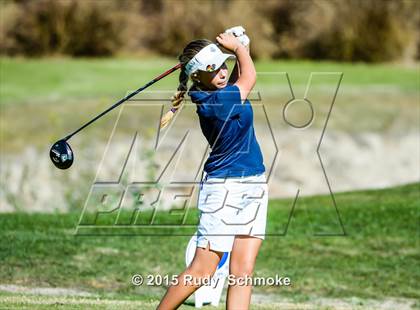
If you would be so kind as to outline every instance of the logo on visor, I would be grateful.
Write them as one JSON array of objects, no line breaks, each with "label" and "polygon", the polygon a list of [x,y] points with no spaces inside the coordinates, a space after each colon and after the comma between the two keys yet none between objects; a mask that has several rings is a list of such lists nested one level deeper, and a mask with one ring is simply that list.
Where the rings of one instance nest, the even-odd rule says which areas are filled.
[{"label": "logo on visor", "polygon": [[211,72],[215,70],[216,66],[215,64],[210,64],[212,65],[207,65],[206,70],[206,71]]}]

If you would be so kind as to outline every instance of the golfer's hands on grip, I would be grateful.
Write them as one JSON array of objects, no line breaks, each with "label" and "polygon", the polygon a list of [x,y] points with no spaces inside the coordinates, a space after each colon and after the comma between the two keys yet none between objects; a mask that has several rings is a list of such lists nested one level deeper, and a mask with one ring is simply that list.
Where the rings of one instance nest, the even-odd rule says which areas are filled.
[{"label": "golfer's hands on grip", "polygon": [[220,33],[216,38],[217,42],[225,48],[233,52],[235,52],[238,47],[243,46],[242,44],[233,34],[229,33]]}]

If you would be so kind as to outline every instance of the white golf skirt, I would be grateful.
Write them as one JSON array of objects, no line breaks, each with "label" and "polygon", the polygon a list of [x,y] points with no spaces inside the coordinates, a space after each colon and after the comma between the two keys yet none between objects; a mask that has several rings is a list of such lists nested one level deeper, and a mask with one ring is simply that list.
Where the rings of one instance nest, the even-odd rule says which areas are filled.
[{"label": "white golf skirt", "polygon": [[201,183],[198,200],[199,217],[200,216],[197,232],[197,247],[206,248],[208,243],[210,243],[210,249],[223,252],[231,252],[235,235],[248,235],[263,239],[265,238],[268,198],[268,188],[265,173],[262,174],[250,176],[229,178],[209,178],[205,177]]}]

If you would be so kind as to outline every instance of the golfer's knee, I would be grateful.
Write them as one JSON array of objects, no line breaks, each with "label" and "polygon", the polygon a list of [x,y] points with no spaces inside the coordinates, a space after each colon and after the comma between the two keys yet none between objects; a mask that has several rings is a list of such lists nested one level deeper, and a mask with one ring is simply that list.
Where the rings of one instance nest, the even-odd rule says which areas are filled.
[{"label": "golfer's knee", "polygon": [[254,268],[254,262],[252,261],[240,261],[242,262],[232,263],[230,266],[230,274],[234,275],[236,277],[252,276],[252,275]]}]

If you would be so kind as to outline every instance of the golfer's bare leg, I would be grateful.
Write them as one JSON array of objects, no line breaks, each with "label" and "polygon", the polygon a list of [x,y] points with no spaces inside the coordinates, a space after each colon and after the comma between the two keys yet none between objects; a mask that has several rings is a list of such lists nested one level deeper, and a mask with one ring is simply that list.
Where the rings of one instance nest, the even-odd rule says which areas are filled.
[{"label": "golfer's bare leg", "polygon": [[[262,243],[262,239],[254,237],[242,235],[237,235],[235,239],[232,250],[230,260],[230,269],[229,274],[234,275],[235,279],[246,276],[251,277],[252,275],[259,249]],[[252,285],[230,285],[227,292],[226,309],[230,310],[237,309],[245,310],[249,308],[251,297]]]},{"label": "golfer's bare leg", "polygon": [[223,252],[214,251],[209,249],[210,242],[206,249],[197,247],[194,258],[189,267],[187,267],[185,271],[178,275],[178,285],[171,285],[168,289],[165,295],[156,309],[163,310],[169,310],[178,308],[192,293],[201,286],[194,286],[193,283],[185,285],[183,280],[186,275],[190,275],[194,278],[204,278],[213,275],[222,256],[223,256]]}]

